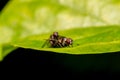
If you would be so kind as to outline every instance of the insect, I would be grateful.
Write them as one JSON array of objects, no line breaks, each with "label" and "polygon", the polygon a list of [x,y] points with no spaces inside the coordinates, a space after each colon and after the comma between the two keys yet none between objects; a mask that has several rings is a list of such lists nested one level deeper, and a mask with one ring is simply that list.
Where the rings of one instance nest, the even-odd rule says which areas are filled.
[{"label": "insect", "polygon": [[49,38],[50,39],[47,39],[45,43],[44,43],[42,47],[43,47],[48,43],[50,44],[50,48],[51,47],[57,48],[58,46],[58,48],[61,47],[68,47],[72,46],[73,42],[74,41],[70,38],[69,38],[62,36],[59,35],[58,32],[53,32],[52,36],[51,34]]}]

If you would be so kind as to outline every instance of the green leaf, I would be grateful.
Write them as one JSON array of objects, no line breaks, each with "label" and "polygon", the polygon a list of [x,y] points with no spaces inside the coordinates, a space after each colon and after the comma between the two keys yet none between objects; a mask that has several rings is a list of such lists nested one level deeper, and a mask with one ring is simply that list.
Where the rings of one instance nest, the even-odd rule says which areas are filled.
[{"label": "green leaf", "polygon": [[16,47],[15,47],[9,44],[4,44],[2,49],[3,53],[2,51],[2,56],[3,58],[9,54],[11,52],[16,49],[18,48]]},{"label": "green leaf", "polygon": [[[109,36],[106,31],[112,28],[114,31],[114,28],[110,25],[115,25],[120,26],[120,1],[118,0],[11,0],[0,13],[0,44],[2,45],[11,46],[13,45],[18,47],[33,48],[31,49],[45,50],[66,53],[66,52],[71,53],[79,54],[79,48],[81,53],[85,53],[94,51],[95,53],[100,52],[104,52],[115,51],[119,50],[119,41],[106,43],[108,39],[102,39],[102,37],[106,37],[107,35]],[[58,51],[58,49],[42,48],[38,47],[41,46],[44,42],[43,38],[48,38],[49,36],[53,31],[57,31],[61,34],[73,38],[75,43],[73,48],[63,48]],[[9,53],[9,51],[13,50],[17,47],[7,48],[4,46],[0,47],[2,48],[1,55],[7,54],[5,56]],[[110,31],[112,38],[111,36],[110,40],[114,39],[114,35],[111,34],[114,34],[118,36],[119,36],[116,27],[115,30],[116,33]],[[104,47],[105,50],[101,49],[103,45],[109,45],[109,49]],[[34,37],[37,36],[39,40],[34,39],[33,41],[26,39],[30,39]],[[101,26],[101,27],[105,26],[105,29],[99,28],[92,28],[93,26],[97,27]],[[92,51],[91,46],[98,46],[93,49],[97,49]],[[77,37],[82,34],[81,38]],[[80,47],[75,45],[80,44]],[[85,52],[85,49],[88,49],[88,51]],[[103,41],[102,42],[101,44],[99,40]],[[85,30],[84,32],[81,30]],[[98,32],[94,32],[94,30],[96,31]],[[114,48],[110,47],[114,46]],[[23,43],[26,42],[27,44]],[[84,46],[81,45],[85,44],[84,45]],[[106,33],[103,32],[105,31]]]},{"label": "green leaf", "polygon": [[1,62],[4,58],[5,57],[11,52],[16,49],[18,48],[16,47],[14,47],[8,44],[3,44],[5,45],[0,45],[0,60]]},{"label": "green leaf", "polygon": [[[25,1],[21,0],[11,0],[13,1],[9,1],[9,2],[2,12],[0,18],[0,37],[1,35],[0,43],[6,43],[10,42],[14,40],[18,40],[18,39],[27,37],[28,36],[39,34],[51,32],[58,30],[65,30],[74,28],[79,27],[83,27],[100,26],[119,25],[120,25],[119,20],[120,22],[119,12],[120,14],[120,8],[119,1],[107,0],[106,1],[102,0],[90,0],[92,1],[86,0],[29,0]],[[118,4],[115,4],[115,2],[118,2]],[[8,33],[10,34],[5,34]],[[4,35],[6,36],[1,36]]]},{"label": "green leaf", "polygon": [[0,62],[3,58],[2,57],[2,45],[0,45]]},{"label": "green leaf", "polygon": [[39,50],[51,51],[60,53],[77,54],[95,54],[109,52],[120,51],[120,27],[114,26],[110,26],[108,27],[98,27],[82,28],[78,28],[69,30],[59,31],[59,35],[60,34],[64,36],[70,37],[72,38],[74,42],[73,43],[73,47],[59,48],[48,48],[50,47],[46,45],[46,47],[44,48],[42,48],[43,43],[44,45],[45,39],[48,39],[51,33],[39,35],[27,37],[27,38],[17,41],[13,43],[11,43],[15,46],[26,48],[29,48]]}]

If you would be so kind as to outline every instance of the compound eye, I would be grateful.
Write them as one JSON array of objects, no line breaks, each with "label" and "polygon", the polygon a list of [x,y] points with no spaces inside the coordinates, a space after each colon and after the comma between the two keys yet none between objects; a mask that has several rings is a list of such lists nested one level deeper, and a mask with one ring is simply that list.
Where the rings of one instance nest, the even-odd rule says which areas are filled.
[{"label": "compound eye", "polygon": [[73,40],[70,38],[68,38],[68,43],[71,44],[72,44]]},{"label": "compound eye", "polygon": [[53,34],[55,38],[56,37],[58,36],[58,32],[54,32]]}]

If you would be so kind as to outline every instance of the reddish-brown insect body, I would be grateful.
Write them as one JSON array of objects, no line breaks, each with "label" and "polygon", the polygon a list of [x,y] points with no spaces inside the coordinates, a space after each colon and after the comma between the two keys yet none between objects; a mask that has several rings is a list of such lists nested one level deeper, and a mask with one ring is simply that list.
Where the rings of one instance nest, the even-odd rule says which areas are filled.
[{"label": "reddish-brown insect body", "polygon": [[50,45],[50,47],[55,47],[53,48],[60,47],[70,47],[68,46],[72,45],[73,41],[71,38],[69,38],[62,36],[59,35],[58,32],[53,32],[52,36],[51,34],[50,37],[48,40],[48,41]]}]

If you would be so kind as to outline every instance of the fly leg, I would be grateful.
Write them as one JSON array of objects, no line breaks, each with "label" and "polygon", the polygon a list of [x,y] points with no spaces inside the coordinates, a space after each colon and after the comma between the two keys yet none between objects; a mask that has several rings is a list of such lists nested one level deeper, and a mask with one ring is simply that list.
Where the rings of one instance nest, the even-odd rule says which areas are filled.
[{"label": "fly leg", "polygon": [[56,47],[63,47],[59,41],[56,41],[55,45],[56,43]]},{"label": "fly leg", "polygon": [[45,47],[45,46],[48,42],[48,40],[46,40],[42,46],[41,47],[41,48]]},{"label": "fly leg", "polygon": [[59,42],[58,43],[59,47],[63,47]]}]

